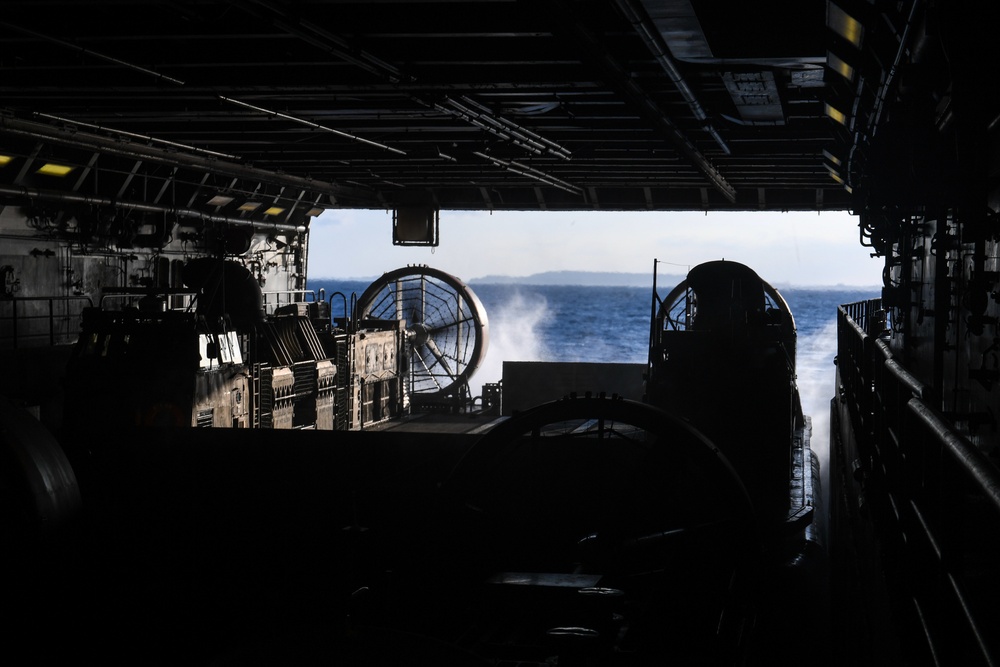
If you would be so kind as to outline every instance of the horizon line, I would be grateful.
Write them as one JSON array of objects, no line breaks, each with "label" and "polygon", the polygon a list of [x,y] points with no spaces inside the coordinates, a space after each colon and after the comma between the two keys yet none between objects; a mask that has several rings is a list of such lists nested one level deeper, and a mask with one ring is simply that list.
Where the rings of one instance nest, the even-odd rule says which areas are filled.
[{"label": "horizon line", "polygon": [[[551,287],[556,286],[581,287],[601,287],[606,285],[579,282],[569,283],[539,282],[541,283],[523,282],[535,276],[547,273],[561,273],[559,271],[541,273],[524,276],[517,276],[501,274],[494,274],[468,279],[461,279],[463,283],[470,284],[477,283],[487,285],[496,285],[515,284],[529,286]],[[884,286],[876,284],[832,283],[822,284],[779,282],[770,284],[776,289],[790,288],[795,289],[833,289],[856,290],[876,290],[880,292]],[[308,278],[308,282],[326,281],[333,282],[363,282],[372,283],[382,276],[354,276],[346,277],[332,276],[312,277]],[[603,273],[615,273],[621,275],[645,275],[640,273],[618,272],[587,272],[567,271],[565,272],[598,274]],[[607,285],[607,286],[620,287],[651,287],[651,285],[627,284]],[[490,279],[501,278],[515,282],[491,282]],[[674,276],[680,274],[660,274]]]}]

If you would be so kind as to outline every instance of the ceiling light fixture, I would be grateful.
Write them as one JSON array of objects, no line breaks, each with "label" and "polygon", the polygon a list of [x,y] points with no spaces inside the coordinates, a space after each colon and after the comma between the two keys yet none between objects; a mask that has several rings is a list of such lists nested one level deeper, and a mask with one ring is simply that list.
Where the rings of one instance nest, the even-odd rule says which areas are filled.
[{"label": "ceiling light fixture", "polygon": [[842,37],[856,48],[860,48],[864,34],[864,29],[860,21],[850,15],[840,7],[832,2],[828,2],[827,23],[829,28]]},{"label": "ceiling light fixture", "polygon": [[855,68],[847,62],[829,50],[827,56],[827,64],[830,69],[844,77],[847,81],[852,82],[854,81]]},{"label": "ceiling light fixture", "polygon": [[74,167],[70,166],[53,163],[45,163],[38,169],[36,173],[47,175],[63,177],[67,175],[73,171]]},{"label": "ceiling light fixture", "polygon": [[828,171],[832,179],[843,186],[847,192],[853,194],[853,189],[846,181],[841,175],[838,170],[834,169],[831,165],[826,165]]},{"label": "ceiling light fixture", "polygon": [[825,103],[825,114],[842,125],[847,125],[847,116],[841,111],[833,106],[829,103]]}]

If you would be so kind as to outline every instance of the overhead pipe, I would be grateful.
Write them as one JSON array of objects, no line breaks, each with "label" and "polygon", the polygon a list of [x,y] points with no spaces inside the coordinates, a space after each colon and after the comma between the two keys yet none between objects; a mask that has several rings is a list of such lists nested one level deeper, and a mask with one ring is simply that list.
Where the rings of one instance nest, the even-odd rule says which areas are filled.
[{"label": "overhead pipe", "polygon": [[405,156],[407,152],[368,139],[332,128],[301,118],[255,105],[229,97],[218,95],[219,99],[264,114],[298,123],[314,129],[321,130],[342,137],[394,153]]},{"label": "overhead pipe", "polygon": [[617,0],[617,5],[631,23],[687,103],[693,114],[702,124],[726,155],[730,155],[731,151],[727,144],[712,124],[693,91],[677,67],[675,62],[669,54],[661,35],[650,22],[647,13],[635,7],[635,0]]},{"label": "overhead pipe", "polygon": [[81,54],[103,60],[125,68],[133,70],[157,79],[181,86],[185,85],[184,81],[180,80],[120,59],[87,49],[78,45],[66,42],[60,39],[39,33],[17,25],[6,22],[0,22],[1,25],[39,39],[53,43]]},{"label": "overhead pipe", "polygon": [[84,127],[89,129],[118,135],[146,142],[159,144],[212,157],[234,160],[239,160],[238,156],[218,152],[185,144],[180,143],[109,127],[39,112],[34,112],[34,116],[58,122],[77,127]]},{"label": "overhead pipe", "polygon": [[542,148],[523,138],[518,138],[499,126],[496,122],[490,123],[477,114],[449,99],[447,103],[455,108],[450,109],[440,103],[433,103],[431,107],[440,112],[463,120],[499,138],[505,142],[509,142],[531,153],[539,156],[542,152]]},{"label": "overhead pipe", "polygon": [[[495,116],[484,106],[466,96],[461,96],[461,101],[448,97],[441,103],[434,102],[427,105],[440,112],[467,122],[505,141],[536,155],[547,153],[564,160],[571,160],[571,153],[562,146],[504,118]],[[421,104],[427,104],[419,100]]]},{"label": "overhead pipe", "polygon": [[460,96],[461,103],[450,97],[446,101],[457,109],[497,127],[509,131],[517,138],[521,139],[538,148],[566,160],[571,159],[571,152],[557,143],[546,138],[503,117],[493,116],[491,111],[483,105],[467,96]]},{"label": "overhead pipe", "polygon": [[578,195],[582,193],[582,189],[579,187],[550,175],[544,173],[531,167],[512,160],[503,160],[475,150],[472,154],[487,160],[500,167],[519,175],[529,177],[556,188]]}]

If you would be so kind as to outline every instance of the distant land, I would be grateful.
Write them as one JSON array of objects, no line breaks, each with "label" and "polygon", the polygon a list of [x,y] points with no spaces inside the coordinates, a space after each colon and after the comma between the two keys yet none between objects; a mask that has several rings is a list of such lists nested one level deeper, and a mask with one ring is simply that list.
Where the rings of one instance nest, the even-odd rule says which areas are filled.
[{"label": "distant land", "polygon": [[[584,286],[639,287],[652,287],[652,275],[647,273],[570,271],[550,271],[523,276],[489,275],[464,281],[471,285],[479,284],[558,285]],[[813,285],[781,283],[772,283],[773,287],[779,290],[805,290],[870,291],[876,296],[881,294],[881,285],[862,286],[841,284],[829,285]],[[669,289],[684,280],[686,276],[659,273],[657,277],[657,283],[660,287]]]},{"label": "distant land", "polygon": [[[586,286],[633,287],[652,288],[652,275],[648,273],[574,271],[566,270],[541,272],[525,276],[489,275],[471,279],[459,278],[470,285],[498,284],[503,285]],[[784,283],[772,283],[776,289],[863,291],[871,291],[876,296],[881,293],[881,285],[863,286],[838,284],[834,285],[795,285]],[[377,276],[365,277],[335,278],[324,277],[311,278],[309,282],[360,282],[369,284],[377,280]],[[681,282],[686,277],[682,275],[658,274],[657,284],[662,288],[669,288]]]},{"label": "distant land", "polygon": [[[652,273],[602,272],[578,271],[549,271],[523,276],[489,275],[464,281],[471,285],[480,284],[557,285],[582,286],[640,287],[652,287]],[[773,287],[779,290],[791,289],[806,290],[870,291],[880,294],[881,285],[861,286],[839,284],[833,285],[794,285],[786,283],[774,283]],[[680,283],[687,276],[659,273],[657,277],[657,284],[662,288],[669,288]]]},{"label": "distant land", "polygon": [[[459,276],[455,276],[469,285],[481,284],[556,285],[581,286],[652,287],[652,277],[650,273],[604,272],[578,271],[549,271],[524,276],[490,275],[469,279]],[[338,278],[322,277],[310,278],[310,282],[374,282],[379,277],[358,277]],[[677,285],[684,277],[660,274],[657,281],[661,284]]]},{"label": "distant land", "polygon": [[[489,275],[469,280],[469,284],[513,284],[538,285],[608,286],[621,287],[652,287],[652,277],[650,273],[603,272],[577,271],[549,271],[523,276]],[[657,279],[662,284],[676,284],[682,280],[683,276],[661,275]]]}]

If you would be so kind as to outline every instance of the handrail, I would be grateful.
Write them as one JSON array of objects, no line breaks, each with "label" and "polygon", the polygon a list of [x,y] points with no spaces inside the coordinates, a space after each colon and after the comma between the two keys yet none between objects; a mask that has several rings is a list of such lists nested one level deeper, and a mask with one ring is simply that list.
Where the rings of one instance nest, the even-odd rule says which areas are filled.
[{"label": "handrail", "polygon": [[[854,441],[850,455],[862,468],[844,492],[864,499],[882,558],[892,563],[886,583],[900,623],[913,641],[902,642],[918,661],[941,660],[940,664],[976,664],[996,666],[1000,643],[994,635],[985,631],[996,619],[976,594],[978,571],[967,563],[1000,562],[1000,468],[934,406],[936,392],[907,370],[880,336],[885,330],[880,300],[842,305],[838,310],[839,329],[837,362],[841,383],[841,399],[849,410]],[[975,524],[976,535],[973,539],[958,526],[964,523]]]},{"label": "handrail", "polygon": [[107,290],[101,297],[99,304],[101,309],[105,309],[105,302],[110,301],[119,300],[124,301],[134,299],[141,299],[146,296],[157,296],[175,298],[192,297],[191,301],[185,307],[185,309],[190,308],[198,292],[187,290],[157,290],[153,291],[146,289],[119,289],[117,290]]},{"label": "handrail", "polygon": [[869,337],[869,334],[865,331],[864,327],[860,324],[853,318],[847,313],[847,318],[846,323],[853,329],[854,329],[860,339],[863,340]]},{"label": "handrail", "polygon": [[[318,297],[315,290],[299,289],[294,290],[285,290],[261,291],[265,308],[270,307],[276,308],[282,305],[286,305],[294,303],[310,303],[320,301],[325,301],[322,296]],[[276,296],[276,302],[270,303],[267,297],[272,295]],[[281,297],[286,296],[289,298],[283,303]]]},{"label": "handrail", "polygon": [[[48,344],[52,346],[56,345],[56,329],[55,322],[56,318],[54,304],[58,302],[84,302],[83,306],[73,315],[68,311],[60,316],[69,319],[75,317],[78,325],[81,318],[82,309],[88,306],[93,307],[93,301],[88,295],[72,295],[68,296],[12,297],[0,299],[0,303],[12,303],[12,312],[10,318],[0,318],[0,322],[8,319],[11,323],[11,334],[2,338],[11,340],[11,349],[18,349],[25,340],[38,339],[39,333],[23,333],[18,326],[22,322],[26,322],[30,328],[31,323],[43,320],[48,322],[47,332]],[[41,315],[19,315],[18,304],[26,304],[32,302],[47,302],[47,314]],[[76,329],[72,329],[67,322],[67,327],[64,335],[75,340],[76,334]]]},{"label": "handrail", "polygon": [[335,296],[341,297],[343,304],[343,320],[345,323],[345,327],[347,324],[348,315],[348,311],[347,296],[343,292],[339,291],[335,291],[330,294],[329,300],[331,312],[331,318],[332,316],[332,302]]},{"label": "handrail", "polygon": [[[317,294],[315,290],[300,289],[278,290],[262,291],[261,293],[265,298],[269,295],[302,295],[302,297],[289,302],[315,301],[317,297]],[[312,298],[306,298],[307,296]]]},{"label": "handrail", "polygon": [[909,400],[907,406],[919,420],[947,450],[956,461],[960,463],[962,470],[974,483],[1000,516],[1000,472],[992,462],[963,436],[935,410],[923,402],[920,398],[915,397]]},{"label": "handrail", "polygon": [[929,387],[920,381],[903,367],[895,358],[888,345],[882,340],[875,340],[875,346],[882,354],[884,358],[884,365],[897,379],[911,391],[915,397],[922,399],[929,399],[930,392]]}]

